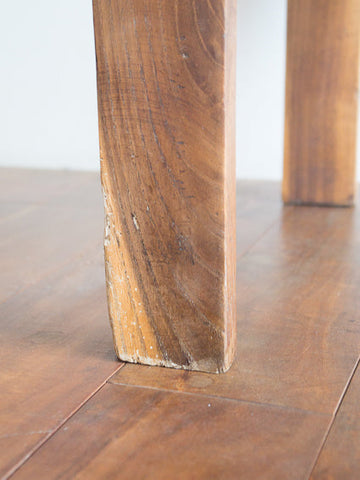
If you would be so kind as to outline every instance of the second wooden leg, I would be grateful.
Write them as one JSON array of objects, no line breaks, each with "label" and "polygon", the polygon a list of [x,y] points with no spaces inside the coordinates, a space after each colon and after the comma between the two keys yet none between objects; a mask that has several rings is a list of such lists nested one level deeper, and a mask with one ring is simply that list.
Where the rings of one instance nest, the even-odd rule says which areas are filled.
[{"label": "second wooden leg", "polygon": [[288,0],[288,29],[285,140],[283,200],[288,203],[338,205],[350,205],[354,203],[355,183],[358,92],[360,5],[360,0]]}]

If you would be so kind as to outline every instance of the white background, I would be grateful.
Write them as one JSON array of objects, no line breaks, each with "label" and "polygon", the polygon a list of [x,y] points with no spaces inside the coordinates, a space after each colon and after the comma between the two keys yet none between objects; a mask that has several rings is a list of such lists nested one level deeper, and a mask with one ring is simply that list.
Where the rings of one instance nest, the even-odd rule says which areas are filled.
[{"label": "white background", "polygon": [[[48,168],[60,168],[94,170],[99,169],[94,45],[91,0],[64,0],[60,1],[38,0],[15,0],[4,4],[0,18],[0,165]],[[237,177],[244,178],[280,179],[282,174],[286,30],[286,0],[238,0],[237,127]]]}]

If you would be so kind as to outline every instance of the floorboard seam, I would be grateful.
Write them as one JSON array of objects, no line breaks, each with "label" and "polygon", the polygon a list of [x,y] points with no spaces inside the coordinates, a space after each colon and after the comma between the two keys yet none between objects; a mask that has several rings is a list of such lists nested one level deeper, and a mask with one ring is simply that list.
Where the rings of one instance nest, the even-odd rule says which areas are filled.
[{"label": "floorboard seam", "polygon": [[284,405],[268,403],[264,402],[259,402],[248,400],[225,397],[212,394],[176,390],[146,385],[137,385],[125,383],[117,382],[111,382],[111,376],[108,380],[108,383],[115,386],[121,386],[137,388],[141,388],[164,392],[186,395],[195,396],[203,398],[230,401],[230,402],[241,403],[249,405],[264,407],[278,409],[290,412],[295,412],[321,416],[331,417],[331,413],[321,412],[303,409],[297,407],[293,407]]},{"label": "floorboard seam", "polygon": [[337,405],[332,416],[329,424],[321,443],[315,458],[310,468],[309,473],[306,478],[311,479],[313,473],[319,459],[330,433],[333,426],[338,413],[345,398],[347,392],[350,386],[356,371],[359,365],[360,361],[360,355],[356,362],[340,397]]},{"label": "floorboard seam", "polygon": [[[15,218],[21,217],[36,209],[36,205],[32,203],[24,203],[24,207],[19,211],[14,213],[12,213],[1,218],[0,219],[0,225],[3,226],[3,224],[14,219]],[[1,205],[10,205],[16,203],[14,202],[5,202],[7,203],[0,202]]]},{"label": "floorboard seam", "polygon": [[65,418],[53,429],[18,462],[5,474],[2,480],[7,480],[11,478],[23,465],[29,461],[34,454],[46,444],[48,440],[56,434],[80,409],[102,389],[107,383],[110,378],[122,368],[126,364],[122,363],[117,367],[116,371],[109,376],[90,394],[86,398]]},{"label": "floorboard seam", "polygon": [[[246,247],[246,249],[238,256],[236,260],[237,262],[248,255],[255,246],[263,239],[280,220],[280,213],[264,230],[259,236],[256,240],[253,241],[250,246]],[[289,206],[291,207],[286,207],[287,212],[286,210],[285,214],[288,215],[292,211],[294,207]]]}]

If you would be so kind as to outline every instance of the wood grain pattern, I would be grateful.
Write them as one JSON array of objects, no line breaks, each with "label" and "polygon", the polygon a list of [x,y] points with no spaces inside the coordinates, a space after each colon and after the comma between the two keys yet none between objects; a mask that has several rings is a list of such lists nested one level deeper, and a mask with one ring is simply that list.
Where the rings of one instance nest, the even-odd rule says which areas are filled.
[{"label": "wood grain pattern", "polygon": [[329,434],[311,476],[311,480],[352,480],[358,478],[359,474],[360,456],[359,440],[360,434],[360,418],[359,414],[360,396],[360,371],[357,369],[352,380],[341,405]]},{"label": "wood grain pattern", "polygon": [[286,203],[341,205],[350,205],[354,204],[357,126],[360,16],[360,0],[288,0],[288,28],[285,137],[285,150],[283,192],[283,198]]},{"label": "wood grain pattern", "polygon": [[359,355],[360,329],[359,321],[360,299],[358,292],[360,281],[360,259],[358,246],[360,237],[360,213],[351,209],[297,208],[288,206],[284,211],[282,219],[274,224],[266,234],[243,256],[239,258],[237,269],[237,298],[238,344],[236,357],[233,366],[227,374],[222,376],[210,376],[195,372],[184,372],[127,365],[109,381],[116,383],[147,386],[178,391],[209,394],[223,397],[288,406],[324,413],[333,413]]},{"label": "wood grain pattern", "polygon": [[329,419],[324,416],[297,411],[231,401],[203,396],[177,394],[149,389],[124,386],[107,385],[91,400],[59,431],[14,476],[14,480],[35,478],[39,480],[72,479],[152,479],[156,480],[175,479],[187,480],[194,479],[260,479],[287,480],[305,478],[320,444]]},{"label": "wood grain pattern", "polygon": [[126,361],[221,373],[229,368],[233,358],[235,341],[235,172],[234,149],[235,51],[235,0],[219,0],[147,1],[93,0],[97,59],[101,166],[105,205],[105,253],[109,312],[117,356]]}]

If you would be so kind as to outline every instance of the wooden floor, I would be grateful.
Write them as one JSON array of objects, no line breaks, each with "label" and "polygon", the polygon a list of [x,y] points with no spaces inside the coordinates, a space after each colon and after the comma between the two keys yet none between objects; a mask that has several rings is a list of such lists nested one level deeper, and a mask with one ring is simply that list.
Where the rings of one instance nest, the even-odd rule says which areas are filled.
[{"label": "wooden floor", "polygon": [[360,350],[360,209],[281,207],[279,184],[243,182],[238,184],[237,236],[238,240],[237,272],[238,346],[235,364],[227,374],[213,375],[134,365],[123,365],[115,359],[107,316],[102,248],[103,212],[98,175],[83,173],[0,170],[1,311],[0,334],[0,477],[19,479],[246,479],[358,479],[360,474],[360,372],[357,368]]}]

